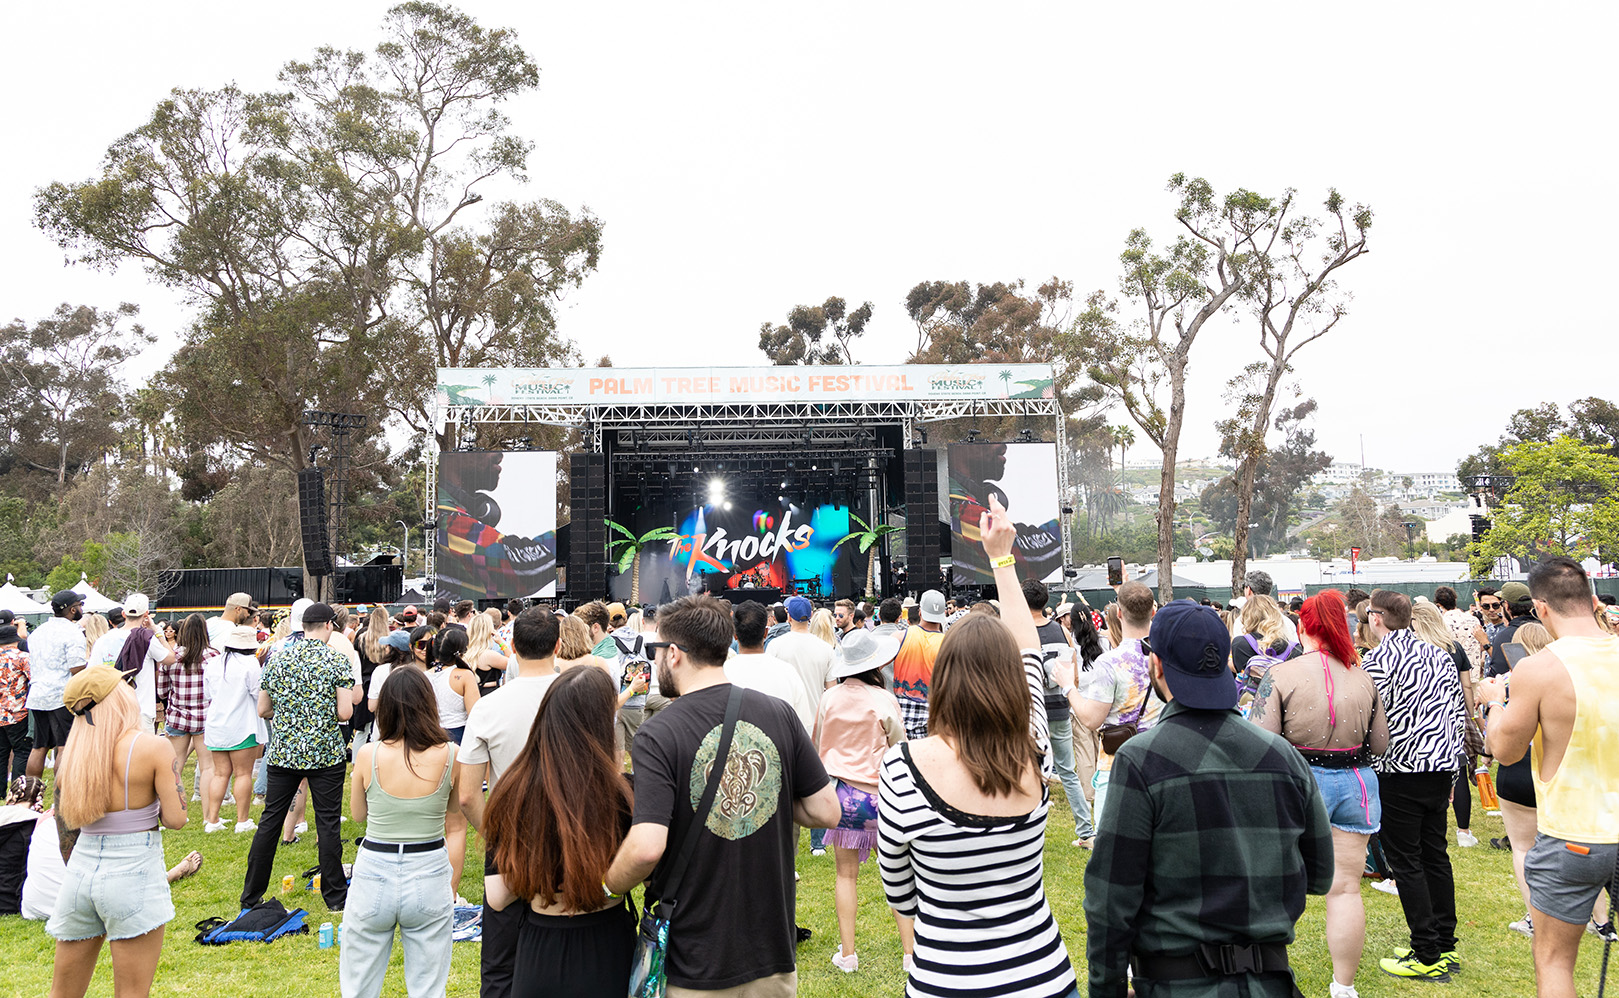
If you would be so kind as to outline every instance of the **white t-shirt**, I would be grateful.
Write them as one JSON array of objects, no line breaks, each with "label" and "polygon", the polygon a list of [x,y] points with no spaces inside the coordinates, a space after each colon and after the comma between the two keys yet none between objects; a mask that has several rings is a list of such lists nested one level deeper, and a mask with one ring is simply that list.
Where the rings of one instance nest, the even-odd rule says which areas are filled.
[{"label": "white t-shirt", "polygon": [[211,749],[225,749],[239,745],[253,735],[261,746],[267,743],[267,729],[257,710],[262,671],[255,655],[241,650],[229,650],[223,653],[206,658],[203,667],[204,694],[208,702],[204,719],[204,745]]},{"label": "white t-shirt", "polygon": [[767,654],[786,662],[794,668],[808,692],[817,703],[825,690],[827,677],[833,658],[833,648],[823,640],[805,632],[789,632],[779,636],[771,642]]},{"label": "white t-shirt", "polygon": [[551,683],[558,677],[554,674],[519,677],[476,701],[467,718],[457,758],[458,762],[473,765],[488,764],[491,788],[515,760],[529,737],[541,702]]},{"label": "white t-shirt", "polygon": [[812,697],[792,665],[771,654],[738,654],[727,661],[723,667],[730,682],[743,688],[758,691],[785,701],[792,707],[805,727],[806,733],[813,735],[818,707],[819,697]]},{"label": "white t-shirt", "polygon": [[34,833],[31,837],[26,863],[26,869],[21,896],[20,913],[24,919],[44,921],[51,919],[65,877],[66,867],[61,855],[58,835],[53,816],[48,813],[38,816]]},{"label": "white t-shirt", "polygon": [[373,701],[377,699],[380,690],[384,682],[391,671],[392,667],[391,663],[383,663],[376,666],[373,670],[370,685],[366,692],[368,701]]},{"label": "white t-shirt", "polygon": [[[145,657],[136,676],[135,689],[142,717],[156,719],[155,671],[157,664],[171,654],[159,635],[154,631]],[[86,665],[91,667],[99,665],[116,666],[118,657],[131,632],[129,628],[121,627],[112,630],[97,640],[90,651]]]}]

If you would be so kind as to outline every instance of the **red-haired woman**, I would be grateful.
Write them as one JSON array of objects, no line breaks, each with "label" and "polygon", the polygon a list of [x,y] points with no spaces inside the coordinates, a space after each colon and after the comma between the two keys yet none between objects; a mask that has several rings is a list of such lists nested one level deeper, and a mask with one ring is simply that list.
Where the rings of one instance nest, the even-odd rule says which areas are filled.
[{"label": "red-haired woman", "polygon": [[1327,939],[1333,965],[1331,998],[1351,998],[1357,994],[1352,984],[1364,948],[1365,916],[1359,890],[1369,836],[1379,831],[1381,816],[1378,782],[1370,759],[1387,751],[1389,722],[1373,681],[1359,666],[1359,658],[1348,630],[1344,598],[1337,590],[1326,590],[1307,599],[1301,607],[1299,633],[1302,655],[1274,666],[1265,674],[1250,710],[1250,720],[1292,742],[1309,763],[1325,802],[1332,827],[1336,870],[1327,899]]},{"label": "red-haired woman", "polygon": [[631,786],[614,755],[614,716],[618,701],[616,686],[602,669],[584,668],[565,671],[547,689],[522,752],[498,782],[487,806],[483,833],[498,872],[486,878],[485,900],[494,911],[522,899],[529,905],[519,932],[512,986],[513,997],[564,995],[570,998],[621,998],[626,995],[636,931],[634,914],[622,898],[607,894],[604,884],[609,866],[630,825],[632,806]]}]

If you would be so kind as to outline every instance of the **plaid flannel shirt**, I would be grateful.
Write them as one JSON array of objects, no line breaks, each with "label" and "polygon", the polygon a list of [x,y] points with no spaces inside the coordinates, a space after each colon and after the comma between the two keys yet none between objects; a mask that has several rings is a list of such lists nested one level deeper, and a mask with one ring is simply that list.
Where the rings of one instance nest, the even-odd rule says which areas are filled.
[{"label": "plaid flannel shirt", "polygon": [[[1115,757],[1101,826],[1085,876],[1085,907],[1088,925],[1089,995],[1122,998],[1126,993],[1126,970],[1131,953],[1179,956],[1193,953],[1199,944],[1290,943],[1308,893],[1325,894],[1333,879],[1333,849],[1327,813],[1310,769],[1292,745],[1229,711],[1193,710],[1171,702],[1153,728],[1129,740]],[[1176,982],[1175,995],[1219,994],[1220,980],[1210,977],[1206,993],[1192,981]]]},{"label": "plaid flannel shirt", "polygon": [[[204,691],[203,669],[199,666],[195,671],[187,671],[177,658],[176,662],[157,666],[156,698],[165,702],[163,720],[168,729],[178,732],[203,732],[207,703]],[[213,648],[204,651],[204,661],[217,653]]]}]

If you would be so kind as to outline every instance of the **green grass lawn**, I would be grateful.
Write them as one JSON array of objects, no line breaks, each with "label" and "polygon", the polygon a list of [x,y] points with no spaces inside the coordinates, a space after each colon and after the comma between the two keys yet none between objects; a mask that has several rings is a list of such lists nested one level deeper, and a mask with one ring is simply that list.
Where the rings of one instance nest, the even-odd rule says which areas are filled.
[{"label": "green grass lawn", "polygon": [[[234,916],[250,836],[225,832],[203,835],[200,805],[192,805],[188,828],[166,834],[165,852],[171,865],[194,848],[206,857],[203,871],[173,888],[177,917],[170,926],[153,993],[160,995],[294,998],[337,995],[338,949],[319,950],[314,929],[323,921],[341,918],[328,913],[318,894],[300,889],[281,897],[290,907],[307,907],[312,933],[264,945],[201,946],[193,942],[195,922],[208,916]],[[859,931],[860,971],[847,976],[831,966],[830,956],[837,945],[831,856],[810,857],[807,835],[801,837],[798,923],[814,930],[814,938],[799,949],[800,993],[811,996],[899,994],[903,988],[897,932],[884,902],[875,861],[861,871]],[[1518,998],[1534,994],[1530,941],[1505,927],[1523,914],[1507,853],[1486,847],[1459,849],[1452,840],[1451,855],[1456,872],[1463,971],[1450,985],[1469,995]],[[1056,788],[1046,847],[1046,884],[1050,902],[1084,987],[1083,863],[1089,854],[1071,847],[1060,788]],[[41,996],[48,994],[54,945],[38,924],[14,916],[0,919],[0,995]],[[1367,998],[1423,991],[1426,986],[1388,978],[1377,969],[1376,960],[1408,941],[1398,899],[1369,888],[1363,891],[1368,916],[1367,949],[1356,985]],[[1291,955],[1304,994],[1325,996],[1331,969],[1325,944],[1323,899],[1311,898]],[[456,944],[448,992],[451,996],[477,996],[479,945]],[[278,853],[273,888],[278,893],[280,877],[317,864],[313,833]],[[1581,993],[1595,993],[1602,946],[1589,934],[1583,942],[1577,981]],[[481,898],[481,844],[473,834],[461,893],[474,900]],[[1483,843],[1503,833],[1499,818],[1489,818],[1475,805],[1473,830]],[[105,949],[90,994],[112,995],[111,965]],[[384,995],[405,996],[397,944]],[[345,822],[345,836],[352,840],[364,827]],[[353,860],[352,843],[344,857]]]}]

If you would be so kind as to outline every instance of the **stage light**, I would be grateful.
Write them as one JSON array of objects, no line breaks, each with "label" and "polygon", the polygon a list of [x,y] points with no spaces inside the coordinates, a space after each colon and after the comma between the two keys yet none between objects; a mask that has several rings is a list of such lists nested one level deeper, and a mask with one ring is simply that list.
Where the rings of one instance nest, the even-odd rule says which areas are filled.
[{"label": "stage light", "polygon": [[968,442],[975,442],[977,438],[981,434],[981,430],[977,429],[970,429],[968,432]]},{"label": "stage light", "polygon": [[730,501],[726,501],[722,503],[724,509],[729,510],[733,507]]},{"label": "stage light", "polygon": [[726,492],[724,480],[718,478],[712,478],[708,485],[708,496],[711,504],[718,504],[724,501]]},{"label": "stage light", "polygon": [[787,483],[784,479],[781,484],[782,489],[787,487]]}]

